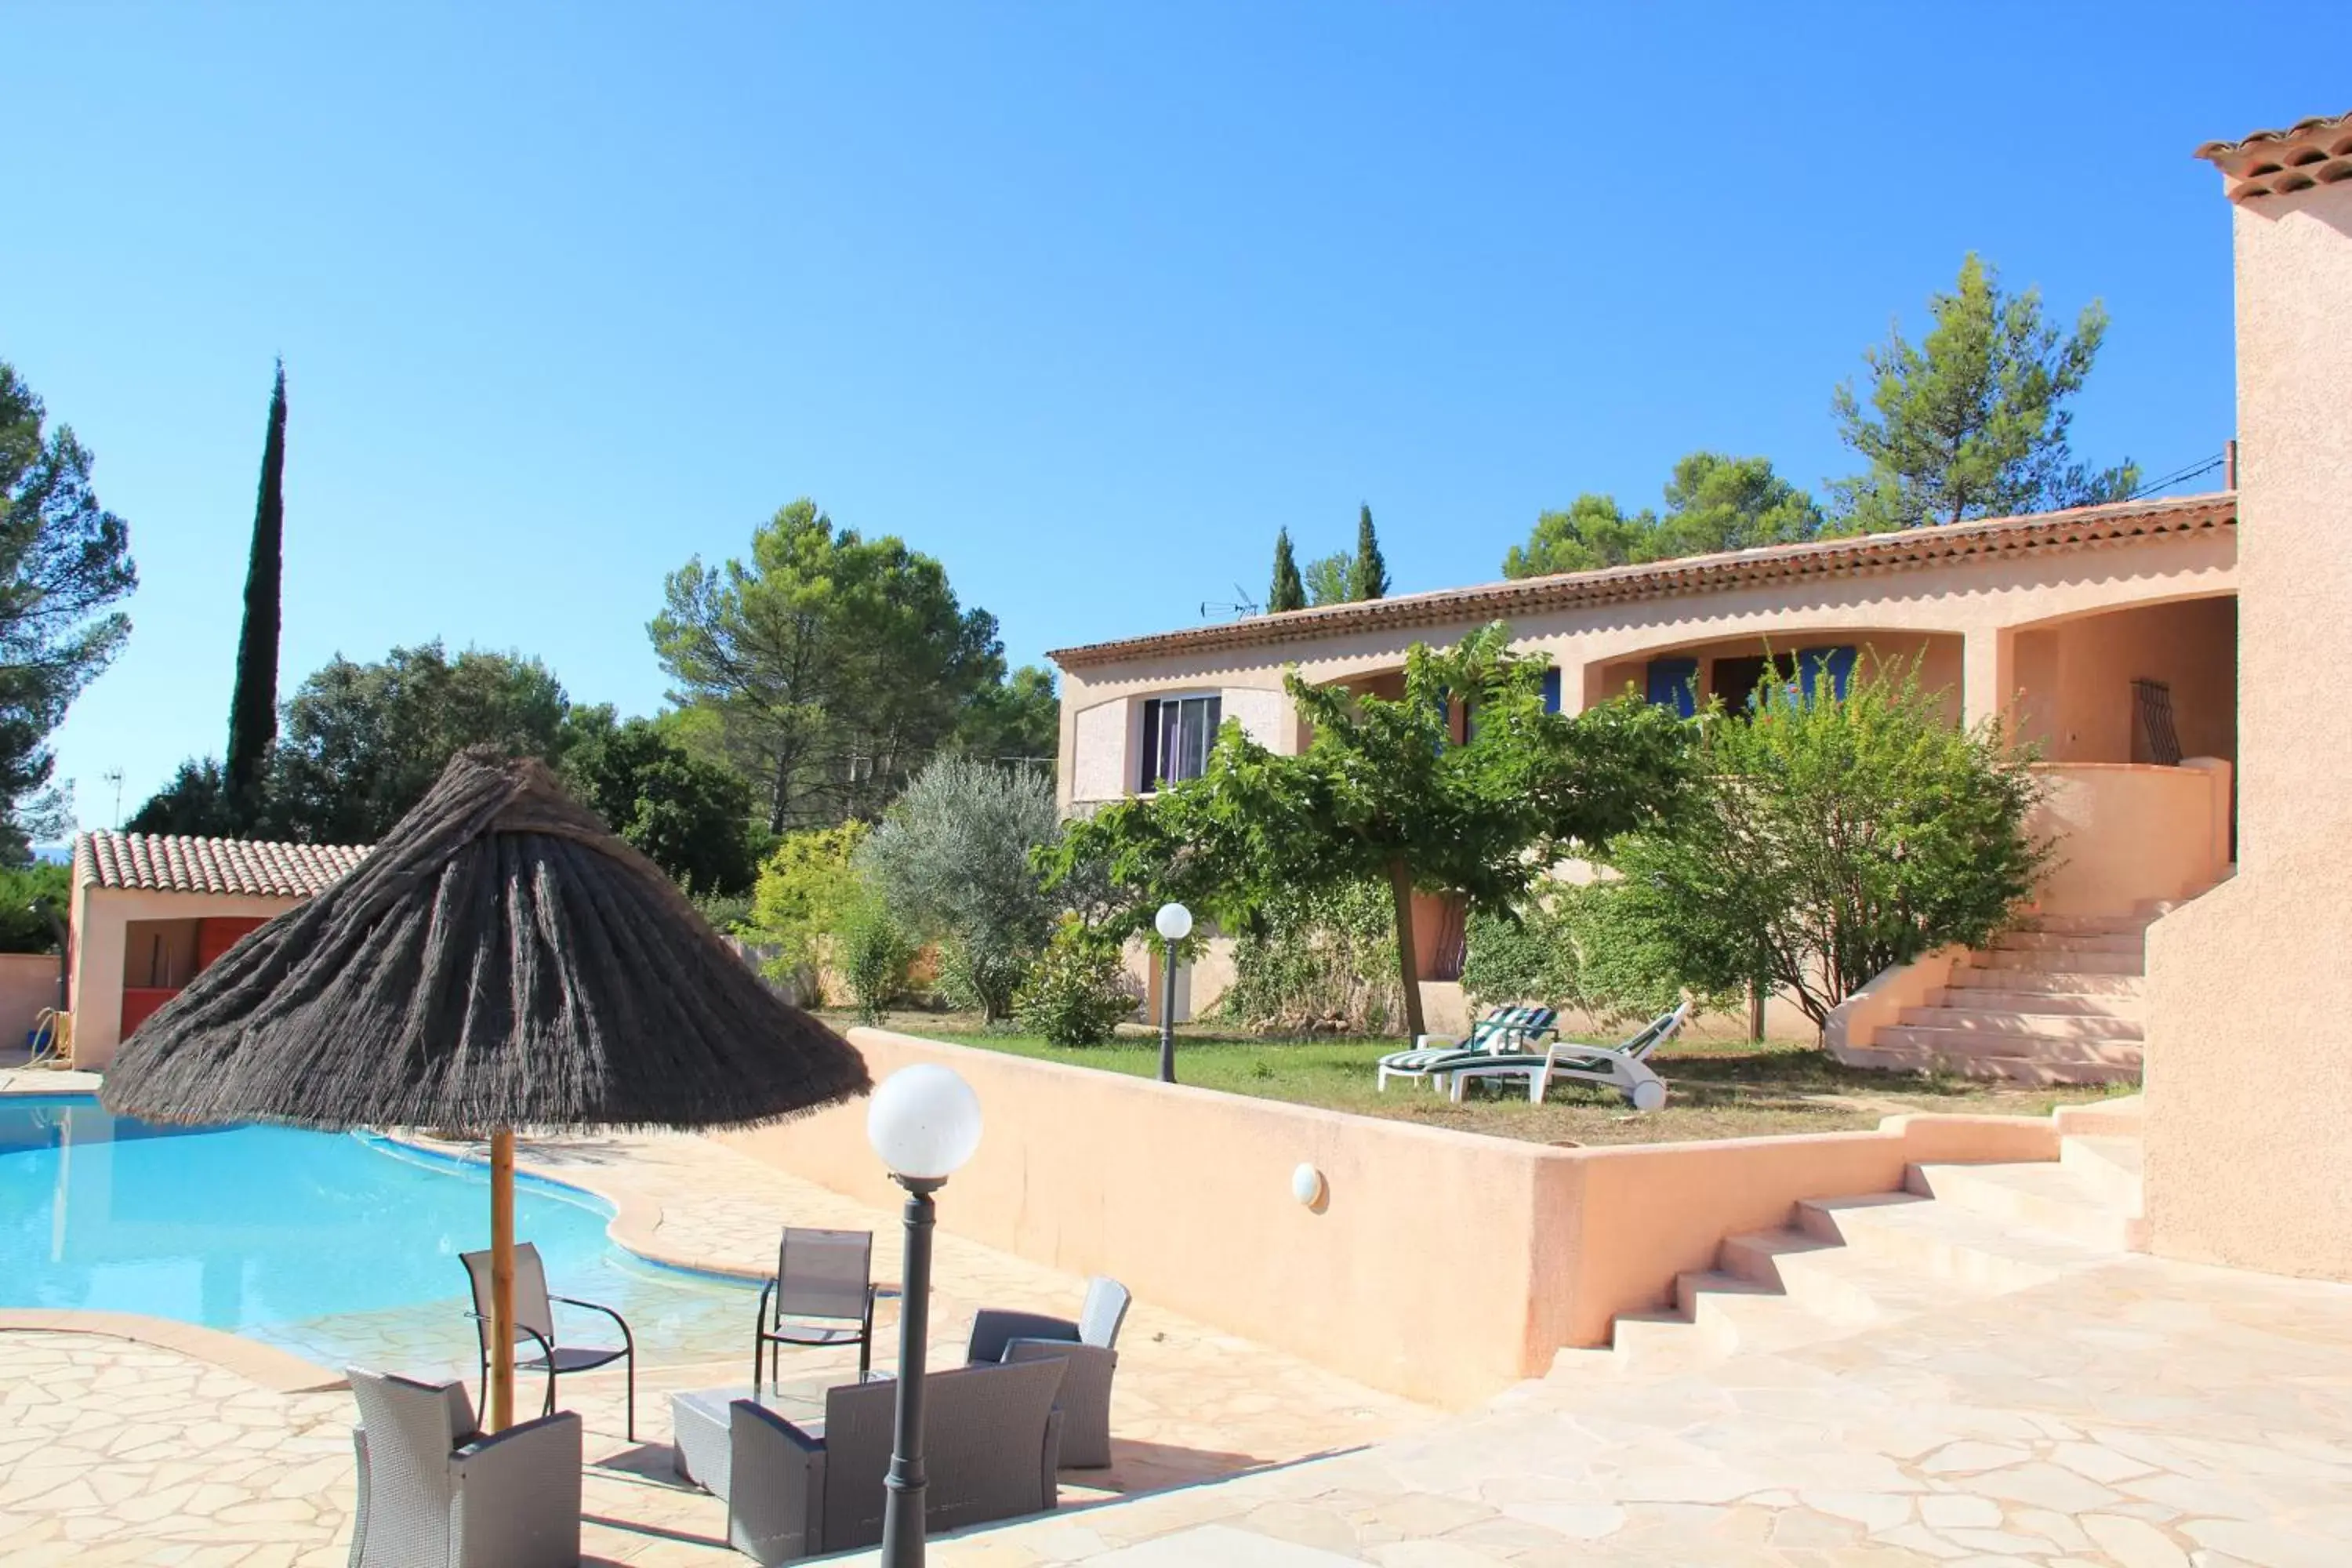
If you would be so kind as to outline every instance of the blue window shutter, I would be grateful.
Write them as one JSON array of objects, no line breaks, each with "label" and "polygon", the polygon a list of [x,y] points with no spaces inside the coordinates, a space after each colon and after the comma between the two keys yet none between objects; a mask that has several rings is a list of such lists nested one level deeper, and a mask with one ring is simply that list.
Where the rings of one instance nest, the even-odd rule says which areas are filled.
[{"label": "blue window shutter", "polygon": [[1816,647],[1800,650],[1798,659],[1801,689],[1808,699],[1814,695],[1820,675],[1825,672],[1830,676],[1832,698],[1842,700],[1847,695],[1857,650],[1853,646]]},{"label": "blue window shutter", "polygon": [[1647,666],[1646,698],[1653,704],[1671,707],[1683,718],[1694,717],[1696,708],[1696,683],[1698,671],[1698,659],[1685,657],[1654,658]]},{"label": "blue window shutter", "polygon": [[1830,649],[1826,663],[1832,676],[1833,694],[1841,700],[1847,696],[1856,658],[1856,648],[1852,646],[1841,646]]},{"label": "blue window shutter", "polygon": [[1543,710],[1549,713],[1561,712],[1562,700],[1562,672],[1555,667],[1544,670],[1542,681]]}]

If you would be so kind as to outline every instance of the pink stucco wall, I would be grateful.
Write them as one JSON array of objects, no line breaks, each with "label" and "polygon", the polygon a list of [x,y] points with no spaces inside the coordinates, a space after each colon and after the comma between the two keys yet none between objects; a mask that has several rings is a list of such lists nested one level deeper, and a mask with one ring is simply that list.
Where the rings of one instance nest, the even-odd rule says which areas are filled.
[{"label": "pink stucco wall", "polygon": [[2046,791],[2028,830],[2058,839],[2055,863],[2037,889],[2036,909],[2050,914],[2125,914],[2147,901],[2180,900],[2201,894],[2227,874],[2231,770],[2218,759],[2198,767],[2108,763],[2053,763],[2037,768]]},{"label": "pink stucco wall", "polygon": [[[1798,1198],[1896,1189],[1909,1161],[2052,1159],[2056,1137],[2046,1121],[1979,1118],[1899,1118],[1877,1131],[1604,1149],[1566,1149],[1382,1121],[861,1029],[851,1034],[877,1079],[919,1060],[950,1065],[978,1091],[987,1128],[977,1156],[940,1195],[940,1222],[948,1230],[1074,1273],[1108,1272],[1146,1299],[1397,1393],[1442,1404],[1465,1405],[1547,1367],[1560,1347],[1606,1343],[1614,1315],[1665,1303],[1677,1271],[1710,1267],[1723,1236],[1784,1224]],[[894,1209],[898,1198],[866,1141],[862,1103],[777,1127],[723,1136],[730,1145],[835,1190]],[[1318,1167],[1328,1184],[1326,1203],[1309,1210],[1292,1196],[1292,1173],[1303,1162]]]},{"label": "pink stucco wall", "polygon": [[58,1006],[59,963],[56,954],[0,953],[0,1050],[21,1045],[41,1011]]},{"label": "pink stucco wall", "polygon": [[2153,1250],[2171,1257],[2352,1279],[2352,710],[2332,685],[2352,604],[2352,185],[2332,184],[2234,206],[2241,515],[2239,628],[2239,876],[2158,924],[2149,935],[2145,1203]]},{"label": "pink stucco wall", "polygon": [[2052,762],[2124,763],[2154,761],[2136,716],[2134,680],[2159,680],[2169,686],[2181,754],[2233,760],[2236,754],[2236,601],[2227,595],[2127,608],[2021,630],[2016,638],[2017,714],[2021,731]]}]

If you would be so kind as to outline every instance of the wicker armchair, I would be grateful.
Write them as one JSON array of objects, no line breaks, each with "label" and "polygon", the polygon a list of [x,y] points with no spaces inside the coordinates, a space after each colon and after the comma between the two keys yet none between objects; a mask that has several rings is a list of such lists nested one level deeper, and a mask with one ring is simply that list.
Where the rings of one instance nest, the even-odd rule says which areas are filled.
[{"label": "wicker armchair", "polygon": [[[881,1541],[886,1475],[892,1444],[897,1383],[886,1379],[831,1388],[820,1433],[805,1431],[758,1403],[738,1399],[731,1406],[728,1539],[763,1566],[875,1544]],[[1061,1418],[1054,1405],[1063,1371],[1056,1362],[964,1368],[928,1375],[925,1385],[926,1523],[936,1532],[1052,1510],[1056,1506]]]},{"label": "wicker armchair", "polygon": [[583,1434],[579,1416],[567,1413],[528,1421],[492,1436],[480,1434],[462,1384],[428,1384],[354,1368],[347,1372],[362,1416],[353,1432],[358,1489],[351,1564],[359,1568],[570,1568],[580,1559]]},{"label": "wicker armchair", "polygon": [[1116,1280],[1099,1277],[1091,1279],[1077,1321],[1037,1314],[985,1309],[976,1315],[966,1357],[970,1365],[1055,1359],[1066,1362],[1066,1367],[1057,1404],[1063,1414],[1062,1462],[1067,1468],[1098,1468],[1111,1465],[1109,1405],[1117,1358],[1115,1343],[1132,1298]]}]

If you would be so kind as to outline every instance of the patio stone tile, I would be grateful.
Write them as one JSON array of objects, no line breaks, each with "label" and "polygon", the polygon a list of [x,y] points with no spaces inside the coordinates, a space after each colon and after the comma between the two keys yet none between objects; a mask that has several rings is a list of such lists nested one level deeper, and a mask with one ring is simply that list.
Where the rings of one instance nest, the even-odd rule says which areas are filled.
[{"label": "patio stone tile", "polygon": [[[1688,1568],[2031,1564],[2032,1568],[2342,1567],[2352,1508],[2352,1289],[2129,1258],[1992,1302],[1972,1301],[1781,1351],[1642,1373],[1584,1356],[1479,1408],[1446,1418],[1140,1302],[1128,1322],[1114,1418],[1119,1461],[1109,1473],[1066,1473],[1064,1511],[936,1542],[941,1568],[1320,1568],[1367,1562],[1389,1568]],[[173,1351],[82,1333],[0,1332],[0,1563],[341,1564],[352,1491],[348,1394],[280,1394]],[[635,1444],[624,1438],[618,1371],[566,1380],[565,1400],[588,1425],[583,1541],[590,1561],[667,1568],[731,1565],[719,1504],[669,1474],[667,1393],[741,1380],[740,1333],[646,1346]],[[524,1168],[622,1193],[661,1247],[734,1268],[766,1268],[783,1221],[895,1232],[896,1218],[793,1180],[704,1140],[655,1137],[531,1145]],[[983,1302],[1068,1313],[1080,1282],[941,1233],[934,1365],[956,1363],[970,1312]],[[370,1324],[414,1371],[439,1363],[473,1378],[472,1350],[437,1310],[383,1314]],[[847,1359],[812,1352],[792,1363],[790,1397],[812,1412]],[[879,1337],[892,1340],[896,1305],[886,1301]]]}]

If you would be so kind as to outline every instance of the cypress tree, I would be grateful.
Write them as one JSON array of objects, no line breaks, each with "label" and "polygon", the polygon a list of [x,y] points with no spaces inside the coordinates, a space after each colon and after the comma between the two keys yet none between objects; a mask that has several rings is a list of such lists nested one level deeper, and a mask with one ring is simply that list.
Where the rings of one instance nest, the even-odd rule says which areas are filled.
[{"label": "cypress tree", "polygon": [[282,360],[278,364],[269,411],[245,594],[245,610],[234,686],[226,768],[235,813],[243,820],[251,816],[278,723],[276,694],[281,615],[283,507],[282,488],[287,415],[286,385]]},{"label": "cypress tree", "polygon": [[1266,609],[1269,614],[1306,608],[1307,602],[1305,587],[1296,562],[1292,544],[1286,528],[1278,531],[1275,553],[1272,580],[1267,598]]},{"label": "cypress tree", "polygon": [[1383,598],[1390,588],[1390,580],[1378,542],[1371,514],[1368,503],[1360,506],[1359,537],[1351,574],[1350,598],[1357,601]]}]

